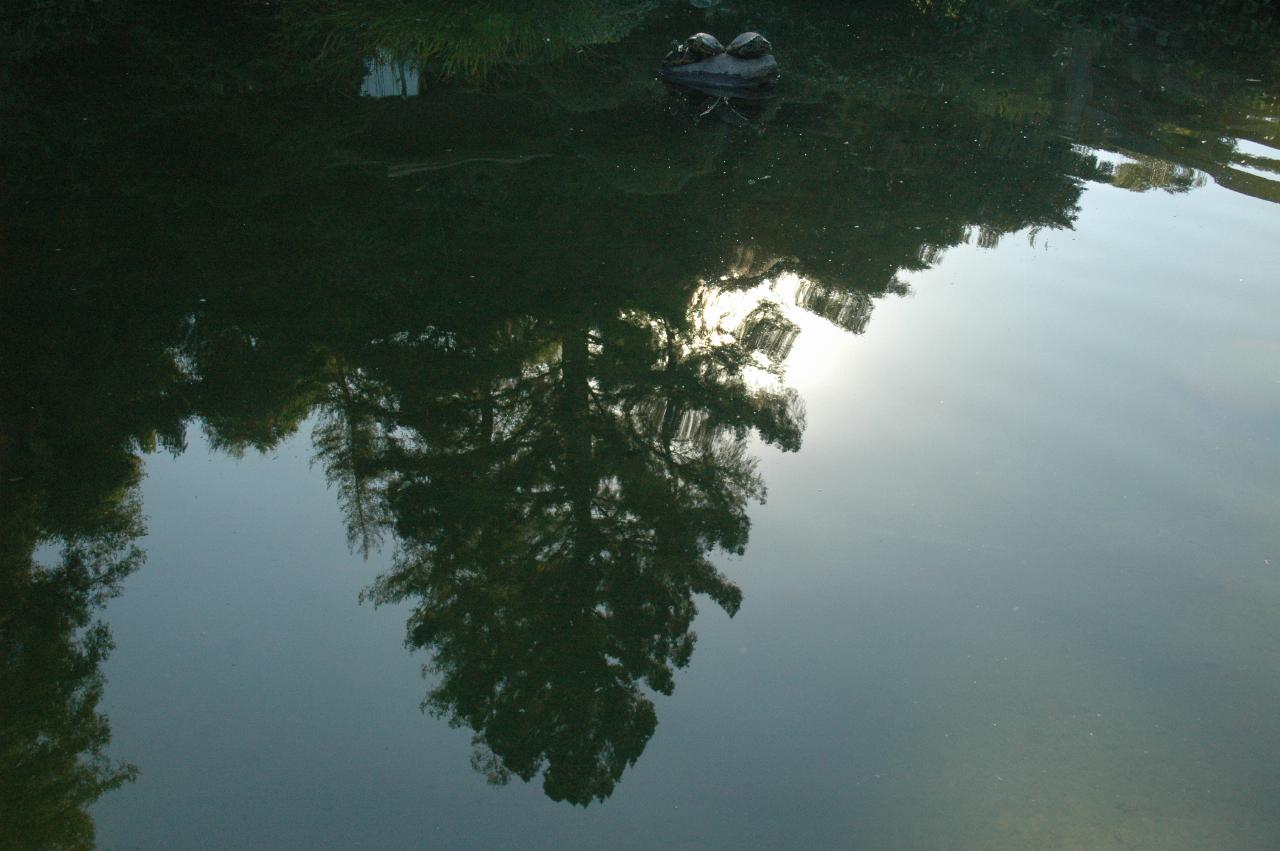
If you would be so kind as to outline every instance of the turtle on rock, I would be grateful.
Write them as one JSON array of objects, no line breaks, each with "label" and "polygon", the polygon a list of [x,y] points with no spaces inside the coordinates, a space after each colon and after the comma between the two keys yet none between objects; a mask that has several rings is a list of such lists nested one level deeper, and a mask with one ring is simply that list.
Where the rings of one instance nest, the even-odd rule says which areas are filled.
[{"label": "turtle on rock", "polygon": [[665,57],[666,63],[672,65],[692,64],[721,54],[725,52],[725,48],[718,39],[707,33],[701,32],[693,35],[677,46]]},{"label": "turtle on rock", "polygon": [[756,58],[770,53],[772,47],[770,42],[763,36],[756,32],[744,32],[736,37],[729,45],[725,51],[731,56],[744,59]]},{"label": "turtle on rock", "polygon": [[696,90],[723,99],[729,97],[743,98],[757,96],[778,80],[780,72],[769,41],[756,32],[747,32],[738,36],[727,51],[715,37],[706,33],[698,33],[673,46],[658,69],[658,76],[664,83]]}]

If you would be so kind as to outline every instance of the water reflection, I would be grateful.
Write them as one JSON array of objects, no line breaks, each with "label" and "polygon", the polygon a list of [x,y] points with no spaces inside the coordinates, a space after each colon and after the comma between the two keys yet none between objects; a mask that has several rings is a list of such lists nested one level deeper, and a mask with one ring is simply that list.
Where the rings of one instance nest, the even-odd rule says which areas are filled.
[{"label": "water reflection", "polygon": [[97,616],[104,601],[118,592],[123,579],[140,565],[144,556],[135,543],[142,531],[135,488],[137,464],[128,451],[113,453],[89,444],[80,458],[96,453],[104,464],[78,476],[75,485],[57,479],[70,472],[50,463],[49,451],[75,444],[66,433],[33,433],[31,421],[19,422],[6,416],[0,435],[0,590],[0,813],[0,848],[93,848],[94,828],[88,809],[100,796],[134,778],[134,767],[111,760],[107,753],[110,737],[109,720],[98,710],[104,686],[100,668],[112,647],[110,632]]},{"label": "water reflection", "polygon": [[743,370],[776,368],[785,329],[772,311],[760,307],[728,337],[713,343],[691,315],[664,317],[632,310],[598,319],[517,319],[479,336],[386,341],[376,383],[351,377],[339,407],[329,410],[317,438],[330,477],[340,482],[354,541],[366,544],[376,522],[393,526],[398,544],[395,567],[369,590],[375,602],[412,602],[408,643],[429,651],[434,685],[425,703],[432,711],[475,730],[476,760],[494,780],[543,774],[548,796],[577,803],[605,798],[654,732],[657,714],[641,686],[666,694],[674,688],[673,670],[688,664],[693,648],[694,595],[705,594],[732,615],[742,595],[709,561],[712,549],[741,552],[747,541],[746,503],[764,492],[744,440],[749,429],[785,449],[798,448],[802,423],[794,393],[746,385]]},{"label": "water reflection", "polygon": [[367,71],[360,88],[360,95],[375,98],[417,96],[419,92],[420,72],[415,61],[396,58],[383,50],[379,55],[365,62]]},{"label": "water reflection", "polygon": [[59,563],[48,566],[20,558],[0,564],[0,643],[0,809],[6,816],[0,823],[0,846],[11,848],[93,848],[94,825],[87,809],[105,793],[133,779],[135,768],[112,760],[107,753],[110,737],[109,720],[97,709],[105,685],[99,669],[112,646],[109,631],[95,616],[103,600],[117,592],[120,581],[140,563],[141,553],[130,545],[133,532],[121,530],[93,539],[66,541]]},{"label": "water reflection", "polygon": [[[34,815],[28,838],[56,812],[88,842],[84,806],[131,774],[105,761],[107,723],[96,710],[106,638],[92,610],[136,564],[138,457],[160,446],[181,452],[185,427],[199,425],[223,452],[273,448],[315,415],[315,449],[342,503],[354,549],[394,548],[394,567],[368,589],[372,601],[409,603],[408,644],[430,658],[428,709],[475,732],[476,766],[495,780],[541,777],[548,796],[581,804],[607,797],[656,729],[655,693],[670,693],[692,654],[697,595],[733,614],[742,596],[712,557],[747,547],[749,503],[764,496],[748,437],[791,451],[800,446],[804,410],[780,371],[796,332],[786,311],[803,309],[855,334],[868,327],[876,298],[905,291],[901,273],[930,267],[953,245],[1071,226],[1085,181],[1133,190],[1194,191],[1209,182],[1275,202],[1276,99],[1223,58],[1185,45],[1177,63],[1156,42],[1130,46],[1125,23],[1078,27],[994,4],[955,19],[879,7],[859,12],[856,40],[842,11],[780,17],[771,37],[789,56],[784,90],[746,114],[674,102],[651,77],[669,35],[694,29],[647,3],[587,3],[511,14],[508,30],[482,28],[477,13],[427,6],[422,20],[358,19],[293,3],[281,26],[354,90],[419,98],[279,110],[231,82],[257,79],[259,58],[235,57],[210,73],[223,93],[195,111],[158,71],[115,90],[89,73],[81,102],[36,115],[4,211],[14,224],[4,263],[17,286],[4,289],[2,366],[11,400],[3,418],[5,687],[3,795]],[[37,566],[36,548],[57,541],[68,549],[57,567]],[[137,127],[165,127],[165,144],[149,147]],[[494,66],[509,74],[500,84],[474,82]],[[367,56],[415,57],[364,67]]]}]

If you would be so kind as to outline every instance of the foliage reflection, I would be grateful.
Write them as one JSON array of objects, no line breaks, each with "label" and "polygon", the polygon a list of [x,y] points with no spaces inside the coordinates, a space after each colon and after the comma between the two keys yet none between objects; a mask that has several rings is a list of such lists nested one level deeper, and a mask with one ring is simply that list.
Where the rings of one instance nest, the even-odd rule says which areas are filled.
[{"label": "foliage reflection", "polygon": [[[547,795],[580,803],[607,796],[625,767],[636,760],[657,723],[654,708],[640,686],[670,694],[674,670],[688,663],[693,647],[694,594],[705,594],[732,615],[742,595],[708,560],[712,548],[741,553],[747,537],[746,503],[764,492],[744,439],[749,428],[784,449],[798,448],[801,426],[797,399],[785,390],[749,388],[741,375],[765,352],[776,318],[762,309],[730,341],[711,347],[684,316],[665,319],[633,312],[607,321],[552,319],[504,325],[477,341],[454,340],[443,358],[418,341],[393,347],[394,365],[420,377],[397,386],[394,400],[378,387],[374,405],[351,394],[353,409],[331,410],[320,430],[320,446],[352,445],[332,435],[363,435],[364,483],[344,490],[354,540],[367,541],[369,517],[391,518],[400,545],[394,568],[368,592],[376,602],[414,602],[408,642],[429,651],[436,683],[425,705],[476,732],[477,759],[494,780],[515,774],[527,780],[544,768]],[[332,451],[324,455],[331,476],[352,484],[355,464]],[[462,376],[460,383],[440,387],[441,374]],[[370,511],[368,492],[377,493],[383,505]]]},{"label": "foliage reflection", "polygon": [[[109,728],[98,709],[108,637],[93,613],[138,563],[140,456],[161,446],[179,453],[193,424],[224,452],[271,449],[313,417],[316,451],[341,501],[354,549],[393,548],[393,567],[366,592],[375,603],[409,603],[408,643],[429,658],[427,709],[473,731],[477,767],[494,780],[541,777],[548,796],[578,804],[607,798],[656,728],[655,693],[668,694],[691,657],[699,594],[733,615],[743,598],[713,557],[747,547],[749,503],[765,496],[750,441],[798,450],[804,409],[781,375],[800,309],[856,334],[869,323],[875,299],[905,290],[901,273],[930,267],[952,246],[1071,227],[1085,183],[1136,191],[1192,192],[1208,182],[1277,202],[1276,92],[1257,83],[1273,52],[1223,52],[1197,34],[1192,11],[1128,17],[1077,4],[1056,13],[1000,3],[902,5],[777,4],[707,12],[636,2],[486,5],[455,15],[445,5],[289,0],[278,15],[252,3],[213,7],[195,18],[97,18],[68,7],[66,26],[6,26],[6,77],[24,83],[5,98],[7,195],[0,365],[9,394],[0,421],[3,526],[1,800],[28,820],[5,819],[0,845],[85,847],[93,843],[87,805],[133,775],[105,758]],[[745,126],[663,91],[651,73],[671,37],[711,25],[727,33],[768,17],[786,76],[776,99],[747,110]],[[357,99],[366,61],[384,53],[421,68],[427,82],[416,99]],[[729,323],[714,310],[716,294],[743,294],[787,277],[787,303],[759,299]],[[131,59],[126,71],[83,46],[89,35]],[[1244,18],[1224,17],[1223,28],[1250,44]],[[65,553],[54,567],[36,556],[57,545]]]}]

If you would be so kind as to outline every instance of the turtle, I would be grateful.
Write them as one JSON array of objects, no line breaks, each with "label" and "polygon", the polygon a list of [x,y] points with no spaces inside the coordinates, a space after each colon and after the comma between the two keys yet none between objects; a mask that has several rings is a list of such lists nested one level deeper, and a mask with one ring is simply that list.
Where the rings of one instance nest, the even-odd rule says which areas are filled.
[{"label": "turtle", "polygon": [[676,65],[694,63],[725,52],[724,46],[713,36],[707,33],[700,32],[691,36],[671,51],[666,58],[666,63]]},{"label": "turtle", "polygon": [[739,35],[730,43],[726,51],[729,55],[739,58],[748,59],[763,56],[771,52],[771,44],[767,39],[758,33],[749,31]]}]

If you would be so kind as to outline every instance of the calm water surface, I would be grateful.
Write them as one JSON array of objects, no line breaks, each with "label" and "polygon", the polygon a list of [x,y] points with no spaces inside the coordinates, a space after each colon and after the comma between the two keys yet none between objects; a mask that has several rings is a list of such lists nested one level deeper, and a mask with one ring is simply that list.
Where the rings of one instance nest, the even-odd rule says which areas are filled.
[{"label": "calm water surface", "polygon": [[[956,19],[893,5],[860,10],[601,3],[593,20],[523,21],[535,46],[448,78],[365,38],[389,23],[304,17],[284,41],[302,56],[327,32],[326,94],[302,97],[225,24],[208,24],[224,48],[185,82],[147,46],[134,65],[83,56],[26,111],[11,182],[3,319],[3,609],[4,847],[205,848],[492,847],[1273,848],[1280,844],[1280,631],[1280,120],[1275,51],[1143,18],[1058,19],[999,6]],[[785,74],[773,99],[734,103],[663,90],[651,73],[671,38],[704,28],[726,40],[747,27],[768,32]]]}]

